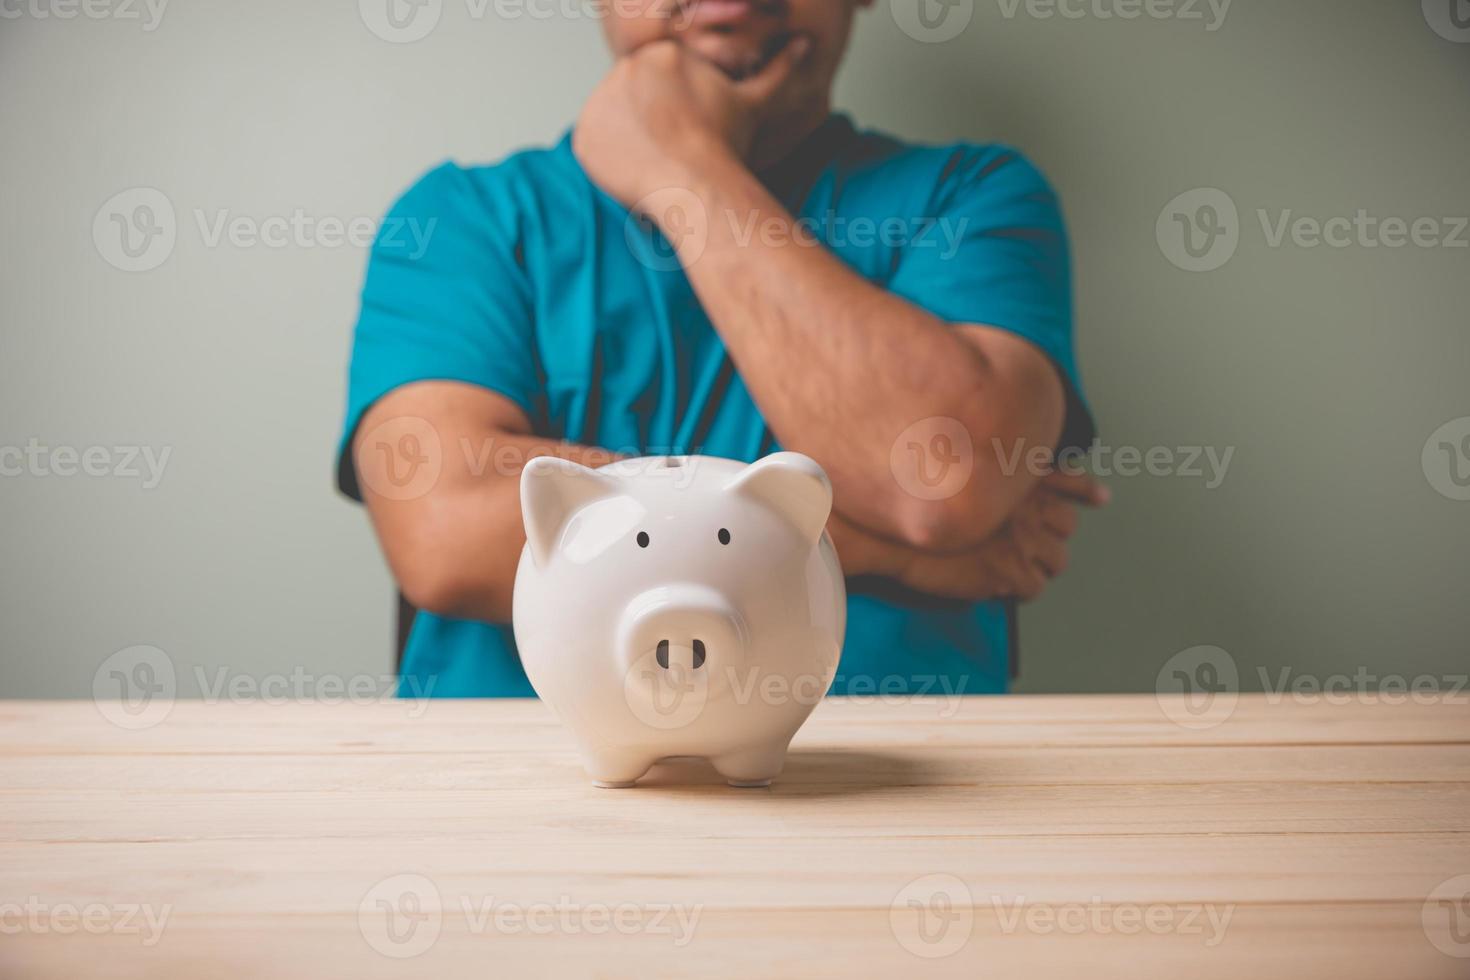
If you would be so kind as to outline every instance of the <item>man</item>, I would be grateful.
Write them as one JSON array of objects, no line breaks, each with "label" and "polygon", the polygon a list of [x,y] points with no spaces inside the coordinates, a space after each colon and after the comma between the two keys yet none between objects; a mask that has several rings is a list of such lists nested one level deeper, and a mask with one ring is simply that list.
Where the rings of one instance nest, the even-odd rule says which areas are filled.
[{"label": "man", "polygon": [[[859,0],[611,0],[604,28],[617,61],[558,146],[519,153],[492,167],[434,169],[396,204],[370,259],[353,354],[339,480],[346,494],[362,495],[400,589],[418,611],[401,665],[407,687],[458,696],[531,695],[508,625],[515,568],[524,540],[518,497],[518,469],[531,456],[553,452],[596,466],[618,453],[700,453],[752,460],[779,447],[809,454],[830,474],[836,507],[829,528],[850,583],[848,636],[833,691],[1004,691],[1009,677],[1006,597],[1032,598],[1064,568],[1078,504],[1102,504],[1107,493],[1083,474],[1039,473],[1031,449],[1085,444],[1093,435],[1074,367],[1067,244],[1058,205],[1042,176],[1013,150],[984,146],[917,147],[856,129],[828,103]],[[387,230],[413,220],[432,230],[422,254],[409,254]]]}]

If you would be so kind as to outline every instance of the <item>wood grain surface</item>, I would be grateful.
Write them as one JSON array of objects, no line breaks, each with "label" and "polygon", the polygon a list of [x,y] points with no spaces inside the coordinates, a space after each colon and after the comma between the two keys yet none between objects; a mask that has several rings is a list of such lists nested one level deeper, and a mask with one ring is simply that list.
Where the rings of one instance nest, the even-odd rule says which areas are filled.
[{"label": "wood grain surface", "polygon": [[828,699],[796,738],[784,775],[769,790],[732,790],[701,762],[666,763],[633,790],[596,790],[580,770],[569,736],[543,704],[527,701],[409,701],[354,705],[177,702],[160,722],[138,731],[113,725],[92,702],[0,702],[0,977],[245,977],[802,976],[1397,978],[1470,978],[1470,706],[1464,697],[1316,703],[1245,696],[1202,728],[1178,725],[1179,704],[1151,696]]}]

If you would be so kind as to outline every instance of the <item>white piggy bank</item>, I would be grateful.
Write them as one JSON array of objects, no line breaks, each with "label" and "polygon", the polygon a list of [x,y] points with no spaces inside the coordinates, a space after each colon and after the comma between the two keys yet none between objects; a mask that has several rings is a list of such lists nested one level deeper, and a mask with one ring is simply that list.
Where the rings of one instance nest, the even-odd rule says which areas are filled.
[{"label": "white piggy bank", "polygon": [[650,457],[621,461],[595,470],[555,457],[536,457],[523,470],[520,493],[527,538],[514,586],[513,625],[520,656],[531,684],[575,733],[586,769],[599,787],[630,787],[660,758],[706,757],[732,786],[766,786],[781,770],[790,740],[831,684],[842,648],[846,615],[845,585],[835,550],[825,530],[833,495],[824,471],[807,456],[782,451],[749,465],[715,457]]}]

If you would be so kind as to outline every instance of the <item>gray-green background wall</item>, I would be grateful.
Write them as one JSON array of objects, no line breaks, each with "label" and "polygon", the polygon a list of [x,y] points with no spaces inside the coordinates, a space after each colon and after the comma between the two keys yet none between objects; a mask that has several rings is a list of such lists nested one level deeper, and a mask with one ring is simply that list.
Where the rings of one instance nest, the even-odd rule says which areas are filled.
[{"label": "gray-green background wall", "polygon": [[[1070,572],[1023,615],[1025,691],[1151,690],[1170,656],[1203,643],[1227,650],[1247,691],[1280,674],[1450,677],[1470,669],[1470,383],[1470,232],[1470,26],[1464,0],[1236,0],[1223,9],[1201,2],[954,0],[929,42],[910,0],[881,1],[863,15],[836,96],[861,123],[923,140],[999,140],[1019,146],[1047,172],[1063,198],[1074,244],[1079,359],[1106,445],[1137,449],[1233,452],[1222,482],[1187,474],[1110,476],[1117,502],[1083,522]],[[417,175],[444,157],[480,162],[559,135],[608,64],[596,22],[571,0],[506,4],[429,0],[440,20],[421,41],[391,44],[369,29],[375,0],[173,1],[158,16],[141,2],[95,17],[44,1],[0,22],[0,366],[0,445],[74,448],[140,446],[170,452],[162,479],[22,473],[0,477],[0,695],[85,697],[109,654],[142,643],[168,652],[183,695],[198,694],[200,677],[388,673],[393,589],[362,512],[334,495],[330,473],[363,250],[319,241],[275,247],[209,241],[222,217],[374,218]],[[150,272],[120,272],[94,243],[93,220],[113,195],[139,186],[160,190],[178,216],[172,254]],[[1355,218],[1370,219],[1319,244],[1297,219]],[[1210,249],[1188,272],[1184,221]],[[1416,242],[1390,223],[1422,220]]]}]

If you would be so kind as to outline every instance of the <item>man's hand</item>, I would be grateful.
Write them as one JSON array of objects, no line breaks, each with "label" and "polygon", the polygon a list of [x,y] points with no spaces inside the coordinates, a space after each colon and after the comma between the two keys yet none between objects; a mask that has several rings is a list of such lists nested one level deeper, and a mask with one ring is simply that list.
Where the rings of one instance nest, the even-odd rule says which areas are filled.
[{"label": "man's hand", "polygon": [[960,555],[918,556],[899,572],[899,580],[913,589],[936,595],[970,599],[1012,597],[1027,601],[1037,598],[1052,579],[1061,574],[1069,563],[1068,541],[1078,525],[1077,505],[1098,507],[1109,500],[1108,490],[1089,475],[1056,471],[1041,479],[998,531],[973,552]]},{"label": "man's hand", "polygon": [[829,526],[847,574],[881,574],[927,595],[976,601],[1007,597],[1031,600],[1039,596],[1051,579],[1064,572],[1069,560],[1067,541],[1077,528],[1077,506],[1099,507],[1109,500],[1109,491],[1090,476],[1057,471],[1039,481],[999,531],[973,550],[952,554],[932,554],[878,540],[836,514]]},{"label": "man's hand", "polygon": [[649,43],[619,61],[586,102],[573,133],[573,151],[590,178],[605,192],[629,207],[658,189],[687,186],[709,153],[745,162],[762,123],[780,114],[796,93],[787,87],[810,47],[806,37],[787,38],[755,73],[737,80],[672,40]]}]

